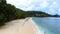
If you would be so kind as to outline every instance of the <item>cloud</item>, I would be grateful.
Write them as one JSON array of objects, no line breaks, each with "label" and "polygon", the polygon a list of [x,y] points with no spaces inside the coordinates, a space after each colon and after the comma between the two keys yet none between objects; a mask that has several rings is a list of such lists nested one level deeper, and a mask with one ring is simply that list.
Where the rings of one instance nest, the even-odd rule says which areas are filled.
[{"label": "cloud", "polygon": [[51,12],[55,12],[55,10],[51,8],[51,9],[48,10]]},{"label": "cloud", "polygon": [[45,1],[44,1],[40,3],[40,6],[42,9],[48,7],[49,3]]},{"label": "cloud", "polygon": [[56,1],[54,1],[50,4],[49,9],[49,11],[55,13],[59,12],[58,11],[59,5]]},{"label": "cloud", "polygon": [[58,3],[57,2],[53,2],[50,6],[50,8],[57,8],[58,7]]},{"label": "cloud", "polygon": [[[23,10],[27,11],[28,10],[33,10],[34,5],[29,6],[31,7],[27,7]],[[22,9],[23,9],[23,8],[22,7]]]},{"label": "cloud", "polygon": [[55,12],[57,13],[56,9],[57,10],[60,12],[60,7],[59,9],[60,5],[59,2],[60,4],[60,0],[7,0],[7,4],[8,3],[15,5],[16,7],[26,11],[29,10],[40,10],[50,13],[48,12],[54,13],[52,12],[56,13]]},{"label": "cloud", "polygon": [[27,7],[32,4],[32,1],[30,0],[7,0],[7,4],[8,3],[15,5],[16,7],[21,6],[27,6]]},{"label": "cloud", "polygon": [[18,0],[7,0],[7,4],[8,3],[15,5],[17,1]]},{"label": "cloud", "polygon": [[58,10],[60,13],[60,8]]},{"label": "cloud", "polygon": [[[49,0],[7,0],[8,2],[6,3],[10,3],[14,5],[18,8],[20,8],[24,10],[29,10],[31,9],[32,11],[32,8],[36,8],[38,9],[40,8],[37,8],[39,6],[41,9],[46,8],[49,4],[47,1]],[[37,3],[39,5],[36,7]],[[35,7],[32,7],[33,6]],[[25,9],[25,8],[26,8],[27,9]],[[35,9],[33,9],[33,10],[34,10]]]}]

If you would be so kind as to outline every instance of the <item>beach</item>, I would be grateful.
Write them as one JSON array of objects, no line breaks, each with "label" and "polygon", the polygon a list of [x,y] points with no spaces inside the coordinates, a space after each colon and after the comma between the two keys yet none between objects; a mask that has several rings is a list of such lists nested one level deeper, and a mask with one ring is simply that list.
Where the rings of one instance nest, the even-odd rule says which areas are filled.
[{"label": "beach", "polygon": [[19,19],[8,22],[10,23],[5,23],[7,24],[0,29],[0,34],[44,34],[44,32],[42,32],[39,30],[38,30],[37,26],[33,23],[32,18],[27,18],[23,19]]}]

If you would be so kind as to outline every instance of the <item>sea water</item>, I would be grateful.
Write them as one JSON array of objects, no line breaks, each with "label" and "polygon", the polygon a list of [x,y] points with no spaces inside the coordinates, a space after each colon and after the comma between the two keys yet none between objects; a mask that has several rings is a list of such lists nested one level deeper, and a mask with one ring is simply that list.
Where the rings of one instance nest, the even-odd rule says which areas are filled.
[{"label": "sea water", "polygon": [[32,19],[35,23],[37,27],[38,25],[39,30],[40,30],[46,33],[47,34],[60,34],[60,18],[58,17],[41,17],[43,18],[39,17],[32,17]]}]

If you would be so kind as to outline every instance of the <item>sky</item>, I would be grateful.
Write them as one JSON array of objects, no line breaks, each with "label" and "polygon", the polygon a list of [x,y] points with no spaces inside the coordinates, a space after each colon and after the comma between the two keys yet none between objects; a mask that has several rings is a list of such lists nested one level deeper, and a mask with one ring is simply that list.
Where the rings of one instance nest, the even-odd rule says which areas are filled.
[{"label": "sky", "polygon": [[25,11],[30,11],[28,10],[32,11],[31,10],[37,11],[41,11],[54,15],[55,14],[59,14],[60,16],[60,0],[7,0],[7,3],[9,3],[15,6],[20,9],[24,10]]}]

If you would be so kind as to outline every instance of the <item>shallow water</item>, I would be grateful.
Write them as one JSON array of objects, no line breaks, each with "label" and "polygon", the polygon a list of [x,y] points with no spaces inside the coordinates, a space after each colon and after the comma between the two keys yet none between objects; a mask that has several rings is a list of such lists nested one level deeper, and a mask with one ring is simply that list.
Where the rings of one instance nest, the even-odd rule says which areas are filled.
[{"label": "shallow water", "polygon": [[47,17],[43,18],[37,17],[32,17],[32,19],[36,24],[38,26],[39,30],[41,30],[45,32],[47,33],[45,34],[60,34],[60,18],[56,17]]}]

